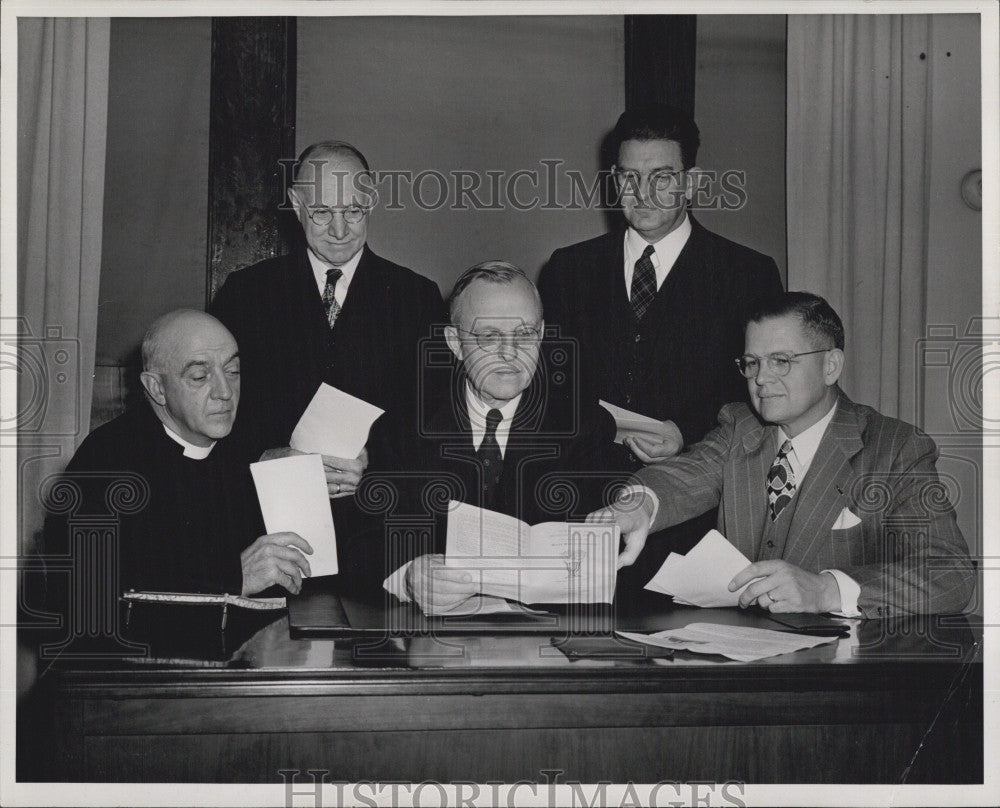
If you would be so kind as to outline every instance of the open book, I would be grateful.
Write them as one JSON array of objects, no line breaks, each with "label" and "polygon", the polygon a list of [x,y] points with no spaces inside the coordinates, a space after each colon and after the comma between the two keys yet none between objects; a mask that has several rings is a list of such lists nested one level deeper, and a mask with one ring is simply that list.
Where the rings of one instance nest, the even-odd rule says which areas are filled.
[{"label": "open book", "polygon": [[449,505],[447,532],[446,566],[469,570],[479,584],[481,594],[496,596],[525,603],[611,603],[614,595],[620,529],[616,525],[549,522],[531,525],[506,515],[453,501]]}]

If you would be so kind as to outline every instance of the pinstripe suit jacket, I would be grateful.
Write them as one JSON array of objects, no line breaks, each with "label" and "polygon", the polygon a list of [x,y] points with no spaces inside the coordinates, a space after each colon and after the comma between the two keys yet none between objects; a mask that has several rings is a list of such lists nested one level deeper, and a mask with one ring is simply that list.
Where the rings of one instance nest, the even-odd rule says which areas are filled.
[{"label": "pinstripe suit jacket", "polygon": [[[933,441],[910,425],[857,404],[841,393],[836,411],[820,443],[809,470],[799,486],[787,535],[765,541],[767,513],[766,476],[778,450],[778,426],[763,423],[745,403],[726,404],[719,414],[719,425],[689,450],[668,461],[641,469],[635,479],[655,492],[661,503],[651,530],[657,530],[718,506],[718,529],[751,560],[782,559],[811,572],[837,568],[852,577],[862,587],[857,606],[865,617],[887,617],[904,613],[958,612],[968,605],[976,574],[949,500],[936,472],[937,449]],[[844,507],[861,519],[860,524],[844,529],[832,529]]]}]

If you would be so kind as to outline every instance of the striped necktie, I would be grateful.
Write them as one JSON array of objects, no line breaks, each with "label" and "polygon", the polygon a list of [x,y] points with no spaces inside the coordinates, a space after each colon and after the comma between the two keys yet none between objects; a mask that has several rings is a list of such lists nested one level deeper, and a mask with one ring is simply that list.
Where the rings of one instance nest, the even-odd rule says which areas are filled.
[{"label": "striped necktie", "polygon": [[342,276],[343,272],[340,268],[330,268],[326,274],[326,284],[323,293],[322,299],[326,310],[329,327],[333,329],[341,308],[335,297],[335,290],[337,283]]},{"label": "striped necktie", "polygon": [[653,245],[647,245],[640,259],[636,261],[632,278],[630,300],[632,310],[637,320],[641,320],[653,301],[657,292],[655,271],[651,257],[654,253]]}]

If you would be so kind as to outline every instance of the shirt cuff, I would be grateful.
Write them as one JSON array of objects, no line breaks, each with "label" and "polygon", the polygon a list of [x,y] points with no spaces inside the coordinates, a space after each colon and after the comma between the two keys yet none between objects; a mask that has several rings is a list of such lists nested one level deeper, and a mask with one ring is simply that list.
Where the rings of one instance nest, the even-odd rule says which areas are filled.
[{"label": "shirt cuff", "polygon": [[653,508],[649,523],[650,529],[654,522],[658,513],[659,507],[659,500],[656,494],[646,486],[633,484],[624,487],[619,493],[618,500],[626,499],[633,496],[637,497],[645,493],[652,500]]},{"label": "shirt cuff", "polygon": [[832,613],[844,617],[857,617],[862,616],[857,606],[860,593],[860,585],[852,578],[842,571],[833,569],[821,570],[821,573],[830,573],[836,580],[840,593],[841,609]]},{"label": "shirt cuff", "polygon": [[387,577],[383,583],[383,587],[386,591],[395,596],[402,602],[409,602],[410,600],[407,592],[405,576],[412,563],[412,561],[401,566]]}]

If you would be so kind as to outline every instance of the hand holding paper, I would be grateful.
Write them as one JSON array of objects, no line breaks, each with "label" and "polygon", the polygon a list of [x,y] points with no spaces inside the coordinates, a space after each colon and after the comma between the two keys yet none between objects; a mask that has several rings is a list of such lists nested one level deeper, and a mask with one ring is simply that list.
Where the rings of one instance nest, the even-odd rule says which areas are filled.
[{"label": "hand holding paper", "polygon": [[646,585],[646,589],[673,596],[675,603],[705,607],[717,607],[736,606],[740,601],[740,588],[731,592],[728,587],[733,578],[750,566],[750,561],[717,530],[712,530],[685,555],[671,553],[656,574]]},{"label": "hand holding paper", "polygon": [[302,578],[310,575],[310,564],[303,553],[313,554],[310,544],[296,534],[289,532],[268,534],[260,537],[241,553],[241,561],[243,580],[241,595],[248,596],[256,594],[275,584],[282,586],[293,594],[299,594]]},{"label": "hand holding paper", "polygon": [[308,563],[309,575],[320,576],[338,573],[335,530],[328,498],[322,460],[318,454],[302,454],[254,463],[250,466],[266,528],[269,533],[294,533],[306,541],[314,552]]},{"label": "hand holding paper", "polygon": [[322,383],[294,429],[289,443],[292,448],[305,453],[315,453],[334,458],[358,458],[366,444],[371,426],[385,411],[326,384]]}]

